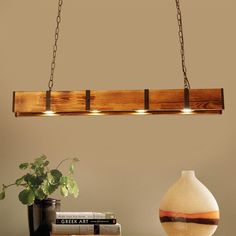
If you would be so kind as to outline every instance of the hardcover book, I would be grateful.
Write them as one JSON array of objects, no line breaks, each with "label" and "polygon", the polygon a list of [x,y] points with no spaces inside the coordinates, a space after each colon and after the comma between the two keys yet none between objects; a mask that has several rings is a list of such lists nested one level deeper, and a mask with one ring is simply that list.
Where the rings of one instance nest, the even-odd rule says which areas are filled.
[{"label": "hardcover book", "polygon": [[59,219],[57,217],[56,221],[56,224],[63,224],[67,225],[74,224],[116,224],[116,219]]},{"label": "hardcover book", "polygon": [[[91,235],[84,235],[70,234],[65,234],[61,235],[57,234],[50,234],[50,236],[93,236]],[[102,236],[114,236],[112,235],[99,235]],[[122,235],[118,235],[116,236],[120,236]]]},{"label": "hardcover book", "polygon": [[85,225],[74,225],[52,224],[52,234],[65,235],[71,234],[72,235],[120,235],[121,233],[121,225],[117,223],[115,224],[105,224]]},{"label": "hardcover book", "polygon": [[115,214],[111,212],[106,212],[102,213],[98,212],[56,212],[56,218],[59,219],[115,219]]}]

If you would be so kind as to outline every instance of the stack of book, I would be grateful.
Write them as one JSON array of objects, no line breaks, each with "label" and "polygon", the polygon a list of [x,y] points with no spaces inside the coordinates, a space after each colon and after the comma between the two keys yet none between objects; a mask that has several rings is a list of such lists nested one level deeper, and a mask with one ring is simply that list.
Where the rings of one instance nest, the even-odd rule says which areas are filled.
[{"label": "stack of book", "polygon": [[56,222],[52,224],[52,231],[51,236],[61,236],[92,235],[121,235],[121,225],[117,221],[114,213],[108,213],[88,212],[56,212]]}]

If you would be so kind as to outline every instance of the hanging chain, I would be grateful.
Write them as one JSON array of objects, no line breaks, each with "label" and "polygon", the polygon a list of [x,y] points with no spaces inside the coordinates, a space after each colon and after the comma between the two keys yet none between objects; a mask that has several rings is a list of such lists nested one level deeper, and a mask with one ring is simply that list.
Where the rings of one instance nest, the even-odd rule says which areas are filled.
[{"label": "hanging chain", "polygon": [[[180,7],[180,3],[179,0],[175,0],[176,4],[177,12],[177,19],[179,28],[178,35],[179,35],[180,49],[182,65],[182,69],[184,78],[184,88],[190,89],[190,84],[187,75],[187,70],[185,62],[185,54],[184,41],[183,26],[182,19],[182,15]],[[61,21],[61,13],[63,2],[63,0],[58,0],[58,14],[56,20],[55,38],[55,42],[53,48],[53,55],[51,64],[51,68],[50,79],[48,85],[49,91],[51,91],[53,87],[54,83],[53,78],[54,80],[54,73],[56,65],[56,57],[57,53],[58,45],[57,46],[59,35],[59,28]]]},{"label": "hanging chain", "polygon": [[175,0],[176,2],[177,14],[177,18],[179,29],[178,36],[179,34],[180,49],[182,64],[182,68],[184,79],[184,88],[189,89],[190,89],[190,84],[187,75],[187,70],[185,62],[185,54],[184,41],[183,26],[182,19],[182,15],[180,7],[180,0]]},{"label": "hanging chain", "polygon": [[49,92],[50,91],[51,91],[53,87],[54,81],[53,82],[54,77],[54,73],[56,65],[56,58],[58,46],[59,31],[59,28],[61,20],[61,13],[63,2],[63,0],[58,0],[58,14],[56,20],[55,38],[55,41],[53,47],[53,55],[51,64],[51,68],[50,79],[48,83]]}]

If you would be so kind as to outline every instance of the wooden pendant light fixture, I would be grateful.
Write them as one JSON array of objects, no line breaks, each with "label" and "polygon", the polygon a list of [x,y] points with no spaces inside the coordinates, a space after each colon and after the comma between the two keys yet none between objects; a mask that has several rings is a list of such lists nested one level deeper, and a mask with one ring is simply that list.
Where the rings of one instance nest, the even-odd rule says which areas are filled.
[{"label": "wooden pendant light fixture", "polygon": [[221,114],[224,107],[223,88],[209,89],[190,89],[190,85],[187,76],[187,72],[185,64],[185,57],[182,18],[179,0],[176,0],[177,18],[179,29],[180,50],[181,54],[183,75],[184,77],[184,89],[154,90],[156,89],[132,90],[105,90],[101,91],[95,90],[67,91],[52,91],[55,66],[56,65],[57,45],[59,34],[59,28],[61,20],[61,13],[63,0],[58,0],[58,9],[57,22],[55,36],[55,43],[53,49],[53,57],[51,65],[51,72],[48,87],[48,91],[30,92],[23,92],[19,91],[13,92],[13,111],[17,117],[32,116],[51,116],[74,115],[124,115],[169,114]]}]

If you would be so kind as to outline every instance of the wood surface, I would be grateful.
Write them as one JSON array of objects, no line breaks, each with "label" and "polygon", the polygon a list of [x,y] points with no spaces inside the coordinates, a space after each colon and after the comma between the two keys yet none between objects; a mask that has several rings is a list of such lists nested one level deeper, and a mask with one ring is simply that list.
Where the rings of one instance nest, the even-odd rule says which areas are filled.
[{"label": "wood surface", "polygon": [[[59,115],[85,115],[90,114],[90,111],[96,110],[108,115],[113,114],[131,114],[137,110],[144,110],[145,107],[144,90],[90,90],[90,110],[86,110],[86,93],[85,89],[80,91],[51,91],[51,110],[55,112]],[[149,90],[149,114],[171,114],[180,112],[184,106],[184,89],[170,89],[168,90]],[[224,108],[224,104],[223,89],[191,89],[189,92],[189,97],[190,107],[200,113],[220,113]],[[13,111],[17,115],[40,115],[45,111],[46,105],[46,91],[34,92],[20,92],[18,91],[13,93]]]}]

